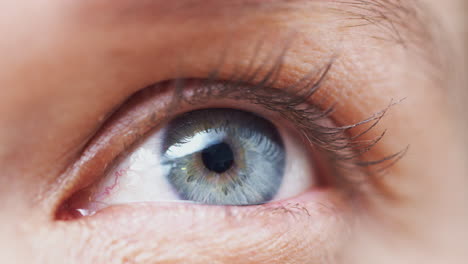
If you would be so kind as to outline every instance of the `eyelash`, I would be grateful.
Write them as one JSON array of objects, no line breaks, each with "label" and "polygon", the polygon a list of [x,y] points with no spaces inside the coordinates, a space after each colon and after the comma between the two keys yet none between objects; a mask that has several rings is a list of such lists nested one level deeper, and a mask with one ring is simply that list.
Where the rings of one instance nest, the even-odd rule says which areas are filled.
[{"label": "eyelash", "polygon": [[[408,147],[400,151],[376,160],[363,160],[363,155],[370,151],[384,137],[386,130],[377,137],[370,140],[358,140],[375,128],[391,107],[401,102],[402,100],[396,102],[392,100],[386,108],[357,123],[337,127],[321,125],[319,121],[328,118],[335,111],[335,105],[324,110],[307,102],[323,85],[335,61],[334,57],[323,67],[317,71],[312,71],[286,90],[275,88],[283,63],[283,52],[270,69],[262,76],[264,64],[253,70],[251,66],[243,73],[238,76],[233,75],[228,80],[217,79],[219,68],[212,72],[206,80],[185,79],[181,78],[174,80],[175,87],[168,113],[183,103],[197,106],[214,99],[231,99],[245,101],[260,106],[278,114],[293,124],[307,141],[325,154],[332,163],[332,171],[335,175],[335,182],[342,184],[352,184],[359,183],[373,176],[382,174],[404,156],[407,151]],[[186,97],[184,93],[185,86],[196,82],[195,88],[190,96]],[[350,137],[350,130],[364,125],[369,125],[364,131]],[[363,173],[359,178],[349,178],[349,170],[356,176],[356,171]]]}]

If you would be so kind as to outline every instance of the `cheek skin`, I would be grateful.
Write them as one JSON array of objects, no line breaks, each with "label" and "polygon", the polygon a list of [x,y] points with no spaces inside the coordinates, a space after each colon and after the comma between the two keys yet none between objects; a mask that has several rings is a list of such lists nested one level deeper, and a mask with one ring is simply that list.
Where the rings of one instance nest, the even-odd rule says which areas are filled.
[{"label": "cheek skin", "polygon": [[[180,205],[159,203],[144,203],[110,207],[99,212],[95,215],[70,222],[57,222],[38,237],[51,236],[56,238],[48,241],[60,241],[60,245],[49,244],[49,248],[70,248],[67,263],[240,263],[252,264],[257,263],[327,263],[338,258],[336,254],[347,240],[351,223],[344,212],[345,208],[338,197],[330,202],[330,194],[326,194],[327,203],[320,194],[315,194],[310,197],[298,197],[287,205],[278,203],[267,206],[237,207],[232,208],[197,205]],[[42,260],[48,264],[55,256],[47,256]],[[294,205],[295,201],[301,206]]]}]

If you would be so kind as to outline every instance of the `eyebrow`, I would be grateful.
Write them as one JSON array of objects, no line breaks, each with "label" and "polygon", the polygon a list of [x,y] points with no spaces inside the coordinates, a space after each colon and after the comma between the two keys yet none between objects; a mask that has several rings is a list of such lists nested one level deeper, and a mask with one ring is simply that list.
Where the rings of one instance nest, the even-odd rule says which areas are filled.
[{"label": "eyebrow", "polygon": [[126,13],[144,15],[167,14],[173,11],[196,8],[205,10],[205,6],[216,5],[220,7],[237,8],[243,8],[250,7],[254,8],[271,5],[284,5],[300,3],[311,3],[330,4],[330,10],[341,12],[350,23],[349,27],[360,26],[366,26],[373,25],[379,28],[383,34],[382,39],[392,40],[402,45],[406,45],[405,41],[409,39],[413,40],[417,37],[426,40],[431,38],[431,27],[434,17],[431,16],[429,10],[417,0],[337,0],[333,1],[325,0],[238,0],[234,1],[228,0],[184,0],[174,1],[170,4],[165,3],[167,0],[141,0],[137,1],[129,0],[91,0],[83,2],[96,2],[90,5],[108,9],[117,9],[122,16]]},{"label": "eyebrow", "polygon": [[297,4],[318,4],[322,5],[331,12],[339,14],[343,17],[343,27],[347,28],[358,27],[368,27],[369,37],[384,41],[388,41],[401,46],[422,58],[430,61],[430,64],[439,65],[445,53],[441,54],[441,47],[447,46],[440,43],[442,39],[437,20],[428,7],[418,0],[336,0],[332,1],[326,0],[235,0],[175,0],[169,2],[165,0],[89,0],[84,1],[89,8],[96,10],[110,9],[117,13],[117,17],[129,17],[141,19],[152,19],[156,17],[167,17],[173,12],[188,12],[192,9],[202,10],[204,15],[209,16],[211,10],[221,13],[226,10],[230,12],[241,9],[250,9],[254,10],[265,7],[274,6],[291,6],[291,11],[302,7]]}]

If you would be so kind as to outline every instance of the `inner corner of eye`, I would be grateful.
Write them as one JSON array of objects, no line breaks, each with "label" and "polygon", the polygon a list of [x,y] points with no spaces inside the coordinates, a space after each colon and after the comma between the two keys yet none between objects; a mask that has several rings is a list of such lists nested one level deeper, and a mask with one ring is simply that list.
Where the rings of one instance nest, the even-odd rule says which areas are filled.
[{"label": "inner corner of eye", "polygon": [[166,201],[189,202],[212,205],[255,205],[267,203],[274,200],[282,200],[298,196],[312,187],[316,181],[308,147],[301,143],[297,136],[276,124],[254,113],[241,110],[225,108],[213,108],[190,111],[174,117],[160,131],[150,135],[121,160],[99,180],[87,188],[73,195],[62,209],[66,211],[64,219],[91,214],[110,206],[135,202],[162,202]]}]

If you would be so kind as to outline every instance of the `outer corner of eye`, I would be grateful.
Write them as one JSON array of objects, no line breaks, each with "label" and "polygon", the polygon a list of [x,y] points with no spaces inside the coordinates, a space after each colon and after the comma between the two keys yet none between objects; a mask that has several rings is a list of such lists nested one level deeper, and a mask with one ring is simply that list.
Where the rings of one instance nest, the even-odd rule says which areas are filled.
[{"label": "outer corner of eye", "polygon": [[318,184],[317,173],[309,146],[304,145],[295,133],[254,113],[230,108],[209,108],[187,112],[175,117],[159,130],[151,134],[135,146],[110,169],[105,175],[88,187],[74,194],[66,203],[66,209],[71,212],[65,215],[76,217],[92,214],[113,205],[128,204],[134,202],[191,202],[199,204],[241,206],[265,204],[274,201],[287,200],[303,194]]}]

